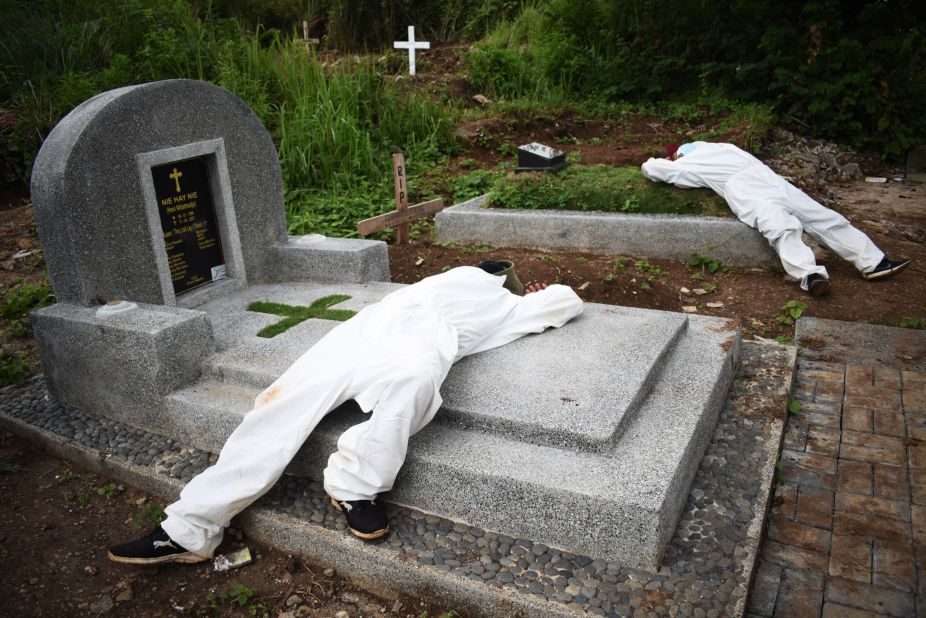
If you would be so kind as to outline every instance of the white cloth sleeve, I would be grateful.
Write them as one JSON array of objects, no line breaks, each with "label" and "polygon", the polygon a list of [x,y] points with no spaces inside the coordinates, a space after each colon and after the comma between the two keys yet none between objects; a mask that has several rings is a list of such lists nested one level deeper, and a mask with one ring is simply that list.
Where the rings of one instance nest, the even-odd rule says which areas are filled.
[{"label": "white cloth sleeve", "polygon": [[687,170],[677,161],[659,158],[650,158],[641,165],[641,171],[648,179],[659,182],[666,182],[681,188],[702,188],[708,186],[698,175],[691,173]]},{"label": "white cloth sleeve", "polygon": [[478,344],[468,353],[472,354],[495,348],[511,342],[529,333],[539,333],[550,327],[559,328],[583,311],[583,302],[569,286],[554,284],[543,290],[527,294],[519,299],[517,307]]}]

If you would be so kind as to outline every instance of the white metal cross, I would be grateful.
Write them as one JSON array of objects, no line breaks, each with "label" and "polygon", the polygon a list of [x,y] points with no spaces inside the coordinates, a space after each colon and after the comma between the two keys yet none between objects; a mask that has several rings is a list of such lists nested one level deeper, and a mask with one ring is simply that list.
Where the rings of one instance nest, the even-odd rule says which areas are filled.
[{"label": "white metal cross", "polygon": [[399,41],[394,42],[394,49],[408,49],[409,57],[409,69],[410,75],[416,75],[415,52],[416,49],[430,49],[430,42],[415,42],[414,26],[408,26],[408,41],[401,42]]}]

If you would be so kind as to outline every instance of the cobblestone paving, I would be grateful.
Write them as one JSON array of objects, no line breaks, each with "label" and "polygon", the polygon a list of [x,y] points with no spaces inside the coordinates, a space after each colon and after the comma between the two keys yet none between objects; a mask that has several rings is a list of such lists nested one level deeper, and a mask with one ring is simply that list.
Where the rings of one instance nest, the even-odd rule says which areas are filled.
[{"label": "cobblestone paving", "polygon": [[[654,573],[628,569],[595,557],[577,555],[531,541],[476,528],[404,508],[390,507],[391,533],[380,546],[396,558],[491,586],[537,597],[584,614],[603,616],[686,616],[709,617],[732,615],[743,608],[751,568],[748,558],[758,549],[748,530],[758,527],[765,510],[755,508],[767,497],[768,487],[762,483],[762,469],[770,466],[780,438],[780,422],[776,430],[772,419],[784,409],[784,381],[791,368],[788,353],[782,346],[744,344],[737,375],[659,571]],[[215,456],[114,421],[88,414],[47,399],[43,380],[38,377],[22,388],[0,390],[0,413],[115,458],[150,468],[154,474],[187,481],[213,461]],[[342,517],[330,506],[319,483],[286,476],[258,504],[288,516],[331,529],[347,530]]]},{"label": "cobblestone paving", "polygon": [[790,417],[786,430],[776,491],[763,550],[748,609],[750,616],[826,617],[909,616],[926,614],[926,492],[926,373],[885,367],[800,360],[792,396],[801,402],[800,411]]}]

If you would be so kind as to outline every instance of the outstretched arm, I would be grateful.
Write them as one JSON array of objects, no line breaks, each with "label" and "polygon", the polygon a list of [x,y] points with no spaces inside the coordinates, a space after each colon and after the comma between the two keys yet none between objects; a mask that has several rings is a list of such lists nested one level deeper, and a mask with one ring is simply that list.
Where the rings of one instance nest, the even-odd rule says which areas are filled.
[{"label": "outstretched arm", "polygon": [[542,287],[546,284],[533,284],[527,287],[529,292],[519,299],[519,303],[515,310],[469,353],[485,351],[509,343],[530,333],[539,333],[551,327],[559,328],[582,312],[583,302],[570,287],[558,284]]},{"label": "outstretched arm", "polygon": [[641,170],[644,175],[651,180],[659,182],[666,182],[681,188],[697,188],[707,186],[698,176],[687,170],[681,160],[672,161],[667,159],[657,158],[650,158],[641,165]]}]

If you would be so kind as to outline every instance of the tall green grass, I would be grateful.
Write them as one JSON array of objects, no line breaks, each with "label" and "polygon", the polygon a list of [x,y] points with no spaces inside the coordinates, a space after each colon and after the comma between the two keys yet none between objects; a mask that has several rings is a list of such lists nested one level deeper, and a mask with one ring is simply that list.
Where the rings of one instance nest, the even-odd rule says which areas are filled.
[{"label": "tall green grass", "polygon": [[0,182],[26,178],[41,141],[55,123],[76,105],[99,92],[134,83],[181,77],[211,81],[239,95],[264,122],[278,146],[292,231],[355,235],[356,220],[391,209],[391,153],[404,151],[410,177],[447,156],[453,144],[450,120],[445,110],[422,95],[403,90],[372,61],[325,66],[298,41],[261,28],[250,34],[236,20],[217,20],[208,12],[200,16],[185,0],[14,0],[11,12],[0,28],[0,107],[12,110],[13,126],[0,126],[4,143],[0,150]]},{"label": "tall green grass", "polygon": [[354,236],[356,221],[390,209],[392,152],[404,152],[410,177],[445,158],[453,144],[450,120],[445,110],[422,95],[400,90],[396,82],[383,74],[371,59],[355,65],[347,60],[335,66],[325,66],[299,42],[275,37],[267,44],[261,44],[256,37],[225,45],[220,57],[218,83],[243,97],[271,130],[276,138],[285,185],[290,226],[294,233],[313,232]]}]

